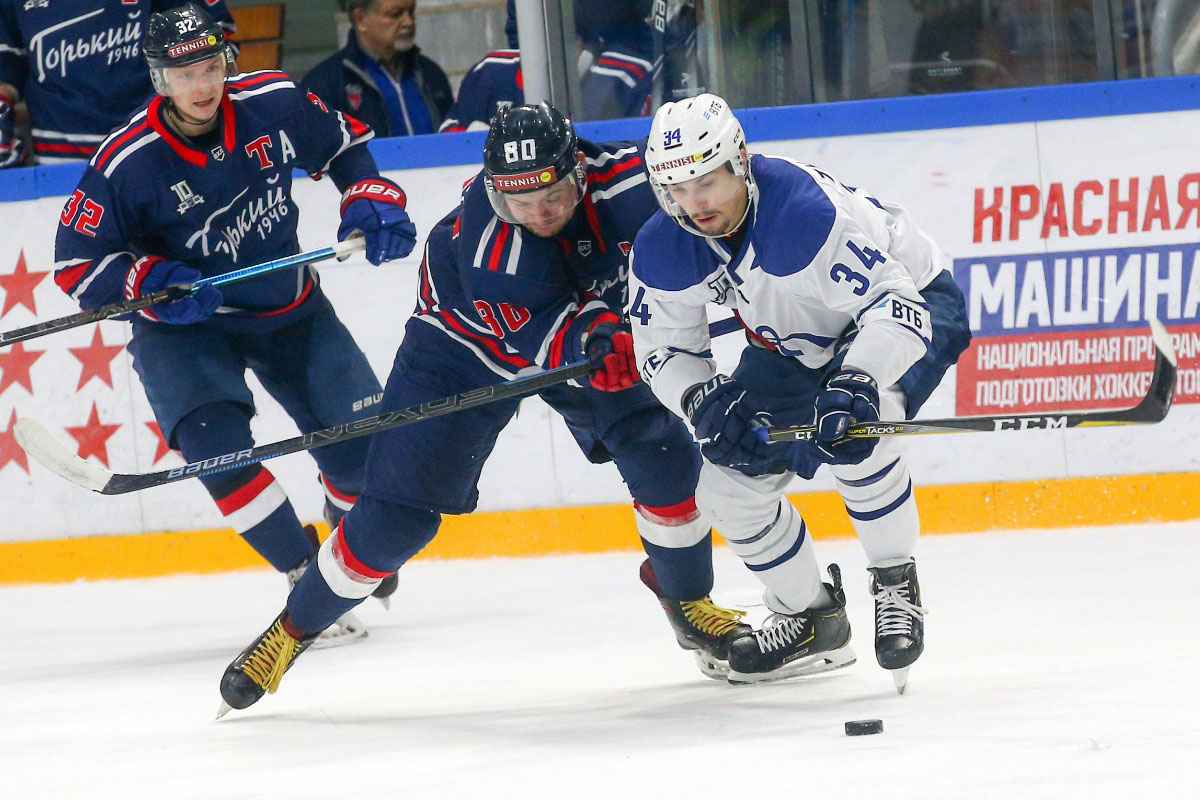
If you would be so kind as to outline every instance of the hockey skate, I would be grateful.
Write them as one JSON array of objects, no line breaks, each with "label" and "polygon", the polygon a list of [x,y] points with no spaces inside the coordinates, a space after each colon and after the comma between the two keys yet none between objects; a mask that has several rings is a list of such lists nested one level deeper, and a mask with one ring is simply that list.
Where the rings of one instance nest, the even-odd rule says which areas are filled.
[{"label": "hockey skate", "polygon": [[[396,591],[398,584],[398,573],[393,573],[382,580],[372,593],[373,597],[379,599],[385,610],[390,610],[390,597]],[[332,532],[336,529],[339,518],[335,516],[334,509],[327,498],[323,512],[324,520]]]},{"label": "hockey skate", "polygon": [[910,668],[923,651],[923,617],[926,611],[920,604],[920,592],[914,558],[884,562],[878,566],[867,568],[870,575],[870,590],[875,602],[875,650],[879,665],[891,672],[898,693],[904,694]]},{"label": "hockey skate", "polygon": [[797,614],[775,613],[769,616],[760,630],[752,630],[732,641],[729,650],[729,683],[739,684],[780,680],[832,671],[855,663],[856,655],[849,645],[851,634],[840,570],[835,563],[827,568],[834,583],[825,585],[835,604],[826,608],[807,609]]},{"label": "hockey skate", "polygon": [[[366,627],[353,612],[347,611],[328,628],[320,634],[312,645],[313,649],[322,649],[349,644],[368,635]],[[289,589],[294,588],[316,556],[314,555],[286,573]],[[314,542],[319,541],[315,527],[311,525],[305,525],[304,530]]]},{"label": "hockey skate", "polygon": [[641,565],[639,576],[643,583],[654,592],[670,623],[680,647],[693,652],[697,665],[703,674],[715,680],[726,680],[728,672],[728,645],[731,640],[752,630],[740,620],[745,612],[715,605],[709,596],[694,601],[680,601],[664,596],[649,558]]},{"label": "hockey skate", "polygon": [[252,642],[226,669],[220,684],[222,702],[217,715],[218,720],[232,709],[244,709],[255,703],[266,693],[275,693],[284,674],[304,651],[317,640],[317,636],[306,636],[293,628],[285,610],[273,622],[269,628]]}]

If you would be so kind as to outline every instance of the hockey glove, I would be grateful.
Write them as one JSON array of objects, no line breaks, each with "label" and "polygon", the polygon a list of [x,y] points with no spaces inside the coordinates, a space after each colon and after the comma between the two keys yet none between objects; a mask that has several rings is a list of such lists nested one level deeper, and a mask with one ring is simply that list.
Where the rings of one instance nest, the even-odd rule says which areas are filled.
[{"label": "hockey glove", "polygon": [[878,442],[878,437],[847,438],[844,433],[851,425],[879,421],[879,392],[875,380],[865,372],[851,368],[842,368],[830,376],[815,399],[815,416],[817,431],[813,455],[822,462],[835,465],[858,464],[870,456]]},{"label": "hockey glove", "polygon": [[737,469],[748,474],[762,474],[770,471],[774,463],[785,458],[777,445],[767,444],[764,435],[770,421],[769,415],[749,393],[741,383],[725,375],[717,375],[706,383],[694,386],[685,393],[683,407],[695,430],[696,439],[704,456],[713,463]]},{"label": "hockey glove", "polygon": [[588,360],[597,365],[597,371],[590,376],[590,383],[593,388],[603,391],[614,392],[630,388],[640,381],[634,352],[632,335],[627,326],[623,326],[621,318],[615,312],[605,311],[595,317],[582,337],[583,354]]},{"label": "hockey glove", "polygon": [[14,125],[14,112],[12,107],[4,97],[0,95],[0,168],[19,166],[22,162],[24,153],[22,140],[16,135]]},{"label": "hockey glove", "polygon": [[[130,300],[161,290],[169,285],[193,283],[203,277],[199,271],[181,262],[165,260],[156,256],[146,256],[135,261],[126,274],[125,299]],[[140,315],[153,321],[179,325],[196,323],[208,319],[223,302],[222,292],[216,287],[206,283],[196,291],[177,300],[162,303],[137,311]]]},{"label": "hockey glove", "polygon": [[382,177],[364,178],[350,186],[343,195],[340,208],[342,222],[338,231],[338,241],[342,241],[359,232],[366,238],[366,256],[369,262],[377,266],[385,261],[405,257],[412,251],[416,243],[416,230],[406,211],[406,195],[398,185]]}]

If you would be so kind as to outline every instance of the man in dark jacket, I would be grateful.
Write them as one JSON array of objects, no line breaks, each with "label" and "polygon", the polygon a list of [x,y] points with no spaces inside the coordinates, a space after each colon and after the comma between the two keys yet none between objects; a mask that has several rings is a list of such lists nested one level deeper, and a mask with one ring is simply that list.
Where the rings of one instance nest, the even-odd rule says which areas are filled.
[{"label": "man in dark jacket", "polygon": [[313,68],[302,80],[302,84],[332,107],[365,122],[380,136],[399,136],[432,133],[436,131],[453,102],[453,94],[445,73],[433,60],[421,54],[414,42],[416,26],[415,12],[416,0],[348,0],[346,6],[352,27],[345,47]]}]

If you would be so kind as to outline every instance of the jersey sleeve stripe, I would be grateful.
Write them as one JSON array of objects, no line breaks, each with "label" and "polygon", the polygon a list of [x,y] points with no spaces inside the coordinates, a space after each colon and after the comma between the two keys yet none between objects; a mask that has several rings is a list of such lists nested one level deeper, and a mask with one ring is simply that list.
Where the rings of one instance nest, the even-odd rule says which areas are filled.
[{"label": "jersey sleeve stripe", "polygon": [[601,172],[591,172],[587,175],[589,184],[594,183],[604,183],[610,181],[616,176],[631,169],[642,167],[643,161],[640,156],[636,156],[617,163]]},{"label": "jersey sleeve stripe", "polygon": [[[491,248],[487,267],[489,271],[498,271],[501,257],[508,238],[511,226],[503,221],[500,225],[499,231]],[[507,268],[505,271],[510,272]]]},{"label": "jersey sleeve stripe", "polygon": [[107,161],[126,143],[147,131],[150,125],[144,119],[141,123],[131,128],[113,140],[111,144],[103,145],[93,163],[97,169],[102,169]]},{"label": "jersey sleeve stripe", "polygon": [[517,355],[506,353],[497,342],[490,338],[471,331],[458,319],[448,311],[440,311],[435,314],[442,322],[456,333],[484,346],[494,359],[518,369],[529,366],[530,362]]}]

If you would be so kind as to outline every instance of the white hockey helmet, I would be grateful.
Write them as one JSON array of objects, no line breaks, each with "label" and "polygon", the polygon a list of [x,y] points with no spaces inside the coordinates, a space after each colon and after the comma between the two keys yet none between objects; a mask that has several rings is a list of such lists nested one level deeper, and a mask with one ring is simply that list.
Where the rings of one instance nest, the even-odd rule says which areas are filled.
[{"label": "white hockey helmet", "polygon": [[745,138],[742,127],[724,99],[708,92],[692,98],[663,104],[656,113],[652,122],[645,158],[650,183],[660,207],[690,233],[709,238],[716,238],[692,225],[683,209],[672,197],[667,187],[700,177],[728,164],[732,173],[745,179],[750,199],[757,195],[745,148]]}]

